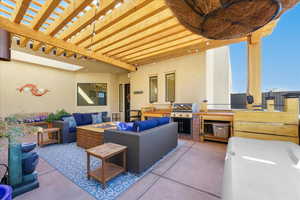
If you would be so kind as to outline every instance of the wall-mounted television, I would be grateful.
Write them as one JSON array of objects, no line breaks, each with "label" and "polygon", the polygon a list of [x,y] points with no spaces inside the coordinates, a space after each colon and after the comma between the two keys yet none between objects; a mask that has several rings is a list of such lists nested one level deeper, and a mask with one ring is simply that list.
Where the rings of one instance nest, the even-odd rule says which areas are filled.
[{"label": "wall-mounted television", "polygon": [[0,60],[9,61],[11,60],[11,37],[10,33],[5,30],[1,29],[0,30]]}]

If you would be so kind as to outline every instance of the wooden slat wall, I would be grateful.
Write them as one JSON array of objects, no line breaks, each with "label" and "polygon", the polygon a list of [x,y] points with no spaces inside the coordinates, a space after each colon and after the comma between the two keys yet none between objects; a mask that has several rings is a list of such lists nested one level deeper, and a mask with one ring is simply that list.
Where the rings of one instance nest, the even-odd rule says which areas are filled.
[{"label": "wooden slat wall", "polygon": [[291,112],[275,112],[253,111],[237,111],[234,116],[234,136],[251,138],[271,140],[280,140],[293,142],[299,144],[299,111]]}]

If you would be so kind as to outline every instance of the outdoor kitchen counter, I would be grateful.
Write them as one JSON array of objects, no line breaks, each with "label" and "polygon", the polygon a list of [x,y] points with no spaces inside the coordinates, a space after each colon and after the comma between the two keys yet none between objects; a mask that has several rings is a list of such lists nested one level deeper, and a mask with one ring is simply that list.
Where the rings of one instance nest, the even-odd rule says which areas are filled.
[{"label": "outdoor kitchen counter", "polygon": [[[197,117],[198,117],[200,128],[199,133],[200,131],[200,141],[208,140],[215,141],[223,142],[227,142],[229,137],[231,137],[233,132],[233,119],[234,113],[232,112],[221,112],[211,111],[209,112],[203,112],[193,113],[194,119]],[[203,127],[210,126],[208,125],[212,126],[216,123],[228,123],[230,130],[228,137],[224,138],[219,137],[215,136],[211,132],[207,132],[205,128]]]},{"label": "outdoor kitchen counter", "polygon": [[171,113],[172,112],[168,109],[156,109],[158,110],[151,111],[147,111],[142,113],[142,118],[143,120],[149,117],[169,117]]},{"label": "outdoor kitchen counter", "polygon": [[199,112],[195,113],[192,114],[196,115],[200,115],[213,116],[234,116],[234,113],[232,112]]}]

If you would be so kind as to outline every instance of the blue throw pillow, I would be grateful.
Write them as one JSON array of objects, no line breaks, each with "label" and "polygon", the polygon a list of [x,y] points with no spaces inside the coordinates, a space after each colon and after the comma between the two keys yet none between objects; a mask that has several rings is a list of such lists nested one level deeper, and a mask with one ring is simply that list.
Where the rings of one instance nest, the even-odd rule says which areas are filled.
[{"label": "blue throw pillow", "polygon": [[100,113],[96,114],[93,114],[92,117],[92,123],[95,124],[102,123],[103,122],[102,118],[102,114]]},{"label": "blue throw pillow", "polygon": [[84,125],[82,117],[82,114],[80,113],[73,113],[73,118],[74,116],[77,126],[79,126]]},{"label": "blue throw pillow", "polygon": [[156,118],[156,119],[158,123],[158,125],[162,125],[167,124],[170,122],[170,118],[168,117],[163,117],[159,118]]},{"label": "blue throw pillow", "polygon": [[133,131],[137,132],[141,132],[155,127],[159,125],[158,124],[157,120],[146,120],[144,121],[138,121],[134,122],[133,127]]},{"label": "blue throw pillow", "polygon": [[82,121],[83,125],[93,124],[92,123],[92,114],[90,113],[84,113],[80,115],[82,115],[81,118],[82,116]]},{"label": "blue throw pillow", "polygon": [[120,122],[118,123],[117,124],[117,129],[120,131],[133,131],[133,123],[130,123]]},{"label": "blue throw pillow", "polygon": [[74,117],[72,116],[68,117],[63,117],[62,120],[68,122],[69,128],[76,128],[77,124]]}]

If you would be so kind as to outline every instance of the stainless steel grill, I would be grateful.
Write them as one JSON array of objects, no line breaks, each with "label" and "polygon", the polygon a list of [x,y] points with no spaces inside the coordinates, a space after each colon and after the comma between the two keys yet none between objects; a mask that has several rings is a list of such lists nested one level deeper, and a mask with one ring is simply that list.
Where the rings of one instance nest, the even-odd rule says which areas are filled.
[{"label": "stainless steel grill", "polygon": [[172,107],[171,117],[174,118],[192,118],[193,114],[194,113],[198,111],[198,105],[194,103],[174,103]]},{"label": "stainless steel grill", "polygon": [[198,111],[198,106],[197,104],[189,103],[174,103],[172,107],[171,117],[173,121],[178,123],[178,133],[187,134],[191,134],[193,129],[192,130],[193,123],[193,119],[192,121],[193,116],[193,112],[194,113]]}]

